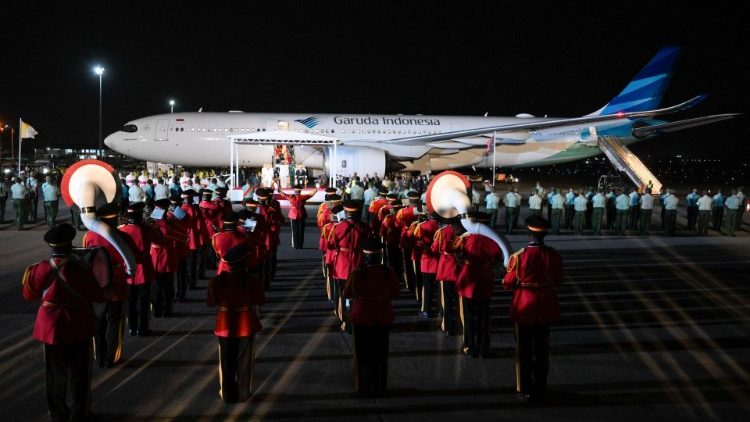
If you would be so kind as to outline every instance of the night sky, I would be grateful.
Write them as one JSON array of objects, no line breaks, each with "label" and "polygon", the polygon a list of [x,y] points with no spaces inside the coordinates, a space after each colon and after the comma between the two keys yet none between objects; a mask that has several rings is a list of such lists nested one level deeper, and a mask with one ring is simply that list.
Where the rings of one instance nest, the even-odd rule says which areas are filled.
[{"label": "night sky", "polygon": [[[747,111],[750,17],[721,2],[672,2],[668,5],[632,2],[553,2],[524,2],[522,7],[502,3],[434,2],[270,2],[263,6],[250,2],[202,2],[211,6],[196,6],[183,2],[106,2],[74,7],[73,2],[21,2],[3,3],[0,37],[3,47],[0,77],[0,120],[17,124],[20,116],[40,132],[39,138],[24,145],[96,147],[98,134],[98,78],[91,70],[98,62],[106,68],[103,81],[103,132],[105,137],[129,120],[169,111],[168,98],[176,99],[175,111],[220,111],[334,113],[385,113],[505,116],[521,113],[567,117],[579,116],[597,110],[619,92],[663,45],[679,45],[686,48],[662,105],[670,105],[700,94],[709,94],[707,101],[679,117]],[[713,157],[747,157],[750,152],[750,131],[746,115],[738,119],[664,136],[634,147],[636,153],[703,155]],[[3,134],[3,155],[7,157],[9,136]]]}]

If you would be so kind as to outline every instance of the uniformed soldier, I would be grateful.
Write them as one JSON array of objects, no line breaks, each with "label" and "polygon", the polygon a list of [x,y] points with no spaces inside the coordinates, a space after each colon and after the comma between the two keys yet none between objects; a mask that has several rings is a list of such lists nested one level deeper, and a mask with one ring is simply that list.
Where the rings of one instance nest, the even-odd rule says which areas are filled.
[{"label": "uniformed soldier", "polygon": [[126,223],[118,228],[123,233],[123,239],[127,243],[134,255],[136,265],[134,275],[126,279],[129,286],[129,298],[128,321],[130,336],[149,336],[149,318],[151,295],[151,287],[155,276],[151,256],[151,240],[154,236],[151,228],[143,225],[143,211],[145,204],[141,202],[129,204],[126,214]]},{"label": "uniformed soldier", "polygon": [[696,226],[698,210],[697,202],[700,197],[698,193],[697,189],[693,188],[691,193],[686,196],[687,214],[687,224],[686,228],[688,231],[692,231],[696,230]]},{"label": "uniformed soldier", "polygon": [[703,190],[703,195],[699,198],[697,202],[698,210],[698,231],[700,235],[706,236],[708,232],[709,220],[711,216],[711,213],[713,202],[712,198],[708,194],[707,190]]},{"label": "uniformed soldier", "polygon": [[629,196],[623,191],[618,189],[618,195],[615,200],[615,208],[616,212],[615,223],[615,229],[620,236],[624,235],[627,227],[627,220],[629,208]]},{"label": "uniformed soldier", "polygon": [[[386,259],[388,265],[395,270],[399,281],[404,280],[404,259],[399,244],[401,234],[401,230],[396,217],[402,206],[401,200],[395,200],[390,203],[389,213],[382,217],[380,228],[380,235],[385,245],[387,258]],[[386,207],[382,207],[381,210],[386,209]]]},{"label": "uniformed soldier", "polygon": [[720,188],[713,197],[713,207],[712,211],[713,225],[713,229],[718,232],[721,232],[721,228],[723,219],[724,205],[725,198]]},{"label": "uniformed soldier", "polygon": [[232,248],[240,244],[248,244],[247,236],[238,232],[237,227],[239,217],[236,212],[231,211],[223,215],[222,220],[222,231],[214,235],[212,239],[211,244],[219,262],[217,270],[217,275],[229,269],[229,263],[225,262],[221,257],[225,255]]},{"label": "uniformed soldier", "polygon": [[167,219],[171,224],[171,228],[174,230],[176,239],[174,246],[173,253],[177,253],[177,270],[175,274],[175,278],[177,286],[175,301],[181,303],[185,301],[186,294],[189,282],[188,263],[190,252],[189,241],[193,222],[188,214],[181,208],[183,204],[183,200],[181,196],[172,195],[169,199],[170,201],[170,207],[167,213]]},{"label": "uniformed soldier", "polygon": [[581,189],[579,189],[578,194],[574,200],[574,227],[577,234],[583,235],[583,231],[585,226],[585,216],[587,209],[588,200]]},{"label": "uniformed soldier", "polygon": [[673,236],[676,228],[676,209],[679,199],[674,193],[672,189],[667,189],[667,194],[664,201],[665,217],[665,236]]},{"label": "uniformed soldier", "polygon": [[[464,330],[462,353],[473,358],[480,357],[489,357],[490,337],[490,300],[493,294],[493,287],[495,275],[493,269],[502,262],[503,256],[498,244],[488,237],[467,232],[456,238],[450,248],[456,256],[464,261],[457,278],[456,287],[460,300],[461,317]],[[491,218],[489,214],[478,212],[469,216],[480,223],[488,223]]]},{"label": "uniformed soldier", "polygon": [[380,243],[372,239],[367,239],[361,246],[363,255],[362,266],[353,270],[346,281],[343,296],[352,301],[350,317],[354,343],[355,388],[359,396],[381,396],[387,392],[389,338],[390,327],[394,321],[395,316],[391,301],[399,295],[401,289],[394,269],[382,264],[382,251]]},{"label": "uniformed soldier", "polygon": [[195,192],[191,187],[182,191],[181,195],[183,199],[183,203],[179,207],[186,213],[185,224],[187,230],[189,254],[187,258],[187,271],[188,287],[195,290],[197,286],[200,250],[203,245],[203,230],[202,226],[205,225],[205,221],[201,218],[201,214],[198,205],[194,203]]},{"label": "uniformed soldier", "polygon": [[740,199],[737,195],[737,191],[732,188],[731,195],[725,200],[725,206],[727,211],[726,222],[726,235],[729,237],[735,237],[735,232],[737,228],[737,215],[740,205]]},{"label": "uniformed soldier", "polygon": [[307,201],[314,196],[315,192],[304,194],[302,192],[302,186],[300,185],[294,187],[294,195],[288,195],[283,192],[280,192],[281,197],[289,201],[290,205],[288,213],[288,218],[291,222],[292,242],[292,248],[297,249],[303,249],[304,241],[305,223],[307,216],[305,206]]},{"label": "uniformed soldier", "polygon": [[26,181],[28,192],[27,198],[28,218],[27,222],[32,223],[36,222],[37,218],[38,205],[39,189],[40,186],[38,181],[36,178],[34,173],[31,173]]},{"label": "uniformed soldier", "polygon": [[530,217],[526,221],[529,232],[530,244],[511,256],[503,283],[504,289],[513,290],[513,297],[510,309],[510,318],[515,326],[516,352],[516,390],[519,399],[526,400],[545,393],[547,385],[547,376],[549,364],[550,326],[560,318],[560,308],[555,292],[555,287],[560,286],[563,280],[562,258],[558,252],[544,244],[544,238],[549,227],[547,221],[539,217]]},{"label": "uniformed soldier", "polygon": [[519,201],[518,197],[514,191],[514,188],[511,188],[505,196],[503,202],[506,208],[505,216],[506,232],[508,234],[512,234],[514,226],[519,214],[520,201]]},{"label": "uniformed soldier", "polygon": [[[615,227],[615,220],[616,212],[615,203],[617,195],[615,193],[615,187],[610,187],[609,191],[606,196],[606,202],[605,206],[606,210],[606,230],[613,230]],[[552,223],[553,228],[555,223]]]},{"label": "uniformed soldier", "polygon": [[646,188],[645,194],[641,195],[640,202],[640,236],[648,236],[651,223],[652,212],[653,206],[654,198],[652,194],[651,188]]},{"label": "uniformed soldier", "polygon": [[348,321],[346,303],[342,295],[345,283],[352,271],[360,266],[362,258],[361,244],[368,236],[368,227],[359,219],[360,211],[356,203],[349,201],[343,203],[344,219],[335,225],[327,247],[336,251],[332,268],[332,274],[335,281],[334,286],[334,298],[339,316],[343,321],[342,329],[351,330]]},{"label": "uniformed soldier", "polygon": [[558,192],[556,188],[553,188],[553,195],[551,199],[551,223],[552,227],[551,232],[556,235],[560,235],[560,226],[564,224],[563,217],[565,202],[565,200],[562,194]]},{"label": "uniformed soldier", "polygon": [[11,187],[11,194],[13,206],[16,218],[16,227],[18,231],[23,230],[26,219],[27,210],[26,203],[27,203],[26,199],[28,195],[28,191],[24,183],[22,183],[20,177],[13,177],[14,184]]},{"label": "uniformed soldier", "polygon": [[[96,360],[99,367],[104,368],[114,367],[121,357],[122,353],[122,339],[125,328],[124,311],[123,303],[128,299],[127,275],[123,259],[113,245],[105,238],[93,231],[87,231],[82,238],[82,247],[87,248],[101,247],[105,249],[109,258],[111,270],[111,295],[105,306],[104,310],[97,318],[96,325],[95,344]],[[117,229],[118,217],[118,203],[110,203],[96,209],[96,215],[98,219],[113,229]]]},{"label": "uniformed soldier", "polygon": [[542,212],[542,198],[537,190],[532,190],[532,194],[530,196],[528,201],[529,205],[529,215],[537,215],[541,216]]},{"label": "uniformed soldier", "polygon": [[22,283],[23,298],[29,301],[41,301],[34,327],[33,338],[44,344],[45,387],[49,414],[53,421],[86,420],[90,415],[91,344],[91,339],[95,332],[95,320],[92,302],[106,302],[106,292],[95,281],[96,275],[72,255],[72,241],[77,231],[69,224],[63,223],[45,233],[44,239],[52,249],[51,258],[32,265],[25,270]]},{"label": "uniformed soldier", "polygon": [[432,252],[439,255],[438,265],[436,275],[436,279],[440,283],[441,291],[441,301],[443,308],[443,320],[441,326],[442,332],[446,335],[458,335],[458,311],[457,294],[455,284],[460,268],[450,248],[455,237],[461,234],[462,226],[457,223],[441,223],[442,225],[435,233],[432,245]]},{"label": "uniformed soldier", "polygon": [[640,217],[640,196],[636,187],[634,187],[631,191],[629,195],[629,228],[632,230],[637,230]]},{"label": "uniformed soldier", "polygon": [[44,202],[45,216],[47,224],[50,229],[56,225],[56,220],[58,212],[58,204],[60,193],[59,188],[55,185],[51,176],[46,176],[46,181],[42,185],[41,189]]},{"label": "uniformed soldier", "polygon": [[592,205],[592,209],[591,226],[593,231],[595,235],[600,236],[601,234],[601,229],[602,221],[605,209],[606,202],[606,198],[603,194],[603,190],[599,189],[595,195],[591,198]]},{"label": "uniformed soldier", "polygon": [[154,318],[168,317],[172,315],[174,296],[174,274],[177,270],[178,264],[178,254],[173,251],[175,244],[175,235],[172,225],[166,217],[166,213],[170,206],[169,198],[155,201],[155,209],[151,216],[153,220],[152,227],[154,231],[151,243],[151,256],[155,274],[154,290],[152,299],[153,307],[153,314]]},{"label": "uniformed soldier", "polygon": [[222,251],[221,261],[224,266],[222,272],[210,280],[208,285],[206,302],[209,307],[219,307],[214,329],[214,333],[219,342],[219,394],[225,403],[233,403],[247,399],[252,392],[255,335],[261,331],[262,326],[254,306],[264,304],[266,299],[263,287],[263,281],[259,273],[259,268],[248,269],[247,262],[250,251],[248,243],[238,243],[226,251]]}]

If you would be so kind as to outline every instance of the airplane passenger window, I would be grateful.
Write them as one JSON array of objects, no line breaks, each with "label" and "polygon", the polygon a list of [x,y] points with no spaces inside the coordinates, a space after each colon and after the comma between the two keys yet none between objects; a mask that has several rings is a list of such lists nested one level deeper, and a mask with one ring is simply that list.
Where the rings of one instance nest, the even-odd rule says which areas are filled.
[{"label": "airplane passenger window", "polygon": [[127,124],[129,125],[124,125],[121,130],[121,131],[129,133],[132,133],[137,132],[138,129],[136,125],[132,124]]}]

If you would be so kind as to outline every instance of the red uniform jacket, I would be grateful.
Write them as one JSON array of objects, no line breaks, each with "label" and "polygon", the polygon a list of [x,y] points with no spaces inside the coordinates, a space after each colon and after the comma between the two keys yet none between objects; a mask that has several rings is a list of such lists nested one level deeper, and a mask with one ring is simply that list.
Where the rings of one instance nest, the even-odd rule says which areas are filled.
[{"label": "red uniform jacket", "polygon": [[110,242],[95,232],[89,231],[84,234],[82,241],[83,248],[103,247],[108,254],[112,271],[112,278],[111,282],[112,288],[111,301],[121,301],[126,300],[128,296],[127,283],[127,274],[123,258]]},{"label": "red uniform jacket", "polygon": [[174,246],[174,240],[170,238],[171,233],[170,224],[166,219],[153,220],[154,235],[151,240],[151,258],[153,266],[155,272],[160,273],[170,273],[175,272],[178,268],[178,254],[173,250]]},{"label": "red uniform jacket", "polygon": [[494,274],[493,267],[502,263],[503,255],[498,245],[488,237],[476,234],[466,234],[456,238],[451,248],[456,255],[464,260],[456,282],[457,292],[462,297],[470,299],[488,299],[493,295]]},{"label": "red uniform jacket", "polygon": [[363,222],[350,219],[346,219],[336,224],[333,229],[333,233],[329,242],[328,247],[336,251],[333,266],[333,278],[346,280],[354,269],[359,268],[362,257],[362,253],[359,246],[367,234],[368,229]]},{"label": "red uniform jacket", "polygon": [[321,217],[321,216],[325,211],[329,209],[327,204],[325,202],[319,205],[316,216],[317,225],[320,230],[324,224],[325,225],[330,219],[330,218],[326,219],[325,217]]},{"label": "red uniform jacket", "polygon": [[433,243],[431,248],[433,253],[439,253],[438,268],[437,266],[436,281],[455,282],[458,275],[459,269],[454,255],[450,253],[449,248],[455,237],[454,229],[450,226],[445,226],[435,232]]},{"label": "red uniform jacket", "polygon": [[440,255],[439,253],[433,252],[432,247],[435,233],[439,228],[437,221],[432,219],[419,224],[419,225],[415,230],[415,237],[417,241],[417,246],[421,247],[422,252],[421,256],[420,267],[422,273],[427,273],[436,274]]},{"label": "red uniform jacket", "polygon": [[41,261],[28,267],[23,275],[22,290],[24,299],[31,301],[41,300],[42,304],[38,311],[33,332],[33,338],[47,344],[72,344],[88,340],[95,334],[95,319],[91,302],[104,302],[106,299],[104,290],[95,282],[95,275],[82,264],[72,259],[55,258],[54,262],[70,287],[76,294],[70,292],[52,269],[49,261]]},{"label": "red uniform jacket", "polygon": [[379,234],[383,237],[384,243],[390,246],[394,246],[398,247],[399,242],[401,234],[400,228],[398,225],[395,214],[387,214],[381,223],[380,230]]},{"label": "red uniform jacket", "polygon": [[384,198],[380,198],[372,201],[368,210],[371,215],[370,226],[371,224],[371,231],[376,234],[380,233],[380,225],[381,221],[379,215],[381,208],[388,205],[388,200]]},{"label": "red uniform jacket", "polygon": [[334,231],[333,230],[337,223],[332,221],[327,224],[323,226],[321,233],[321,239],[319,245],[320,249],[325,252],[325,256],[324,261],[326,265],[333,265],[337,254],[337,250],[328,246],[332,241]]},{"label": "red uniform jacket", "polygon": [[201,201],[199,206],[203,214],[203,217],[205,221],[207,233],[207,238],[209,239],[221,229],[221,218],[225,210],[225,204],[223,200],[217,200],[213,201]]},{"label": "red uniform jacket", "polygon": [[248,269],[253,269],[257,268],[261,265],[264,258],[266,257],[267,253],[264,240],[257,236],[255,231],[251,232],[247,231],[244,227],[238,227],[237,232],[245,236],[250,247],[248,254],[247,265]]},{"label": "red uniform jacket", "polygon": [[269,205],[259,205],[258,208],[260,210],[259,214],[263,216],[267,224],[268,229],[266,239],[266,246],[269,251],[274,251],[278,247],[281,225],[283,218],[278,210]]},{"label": "red uniform jacket", "polygon": [[353,324],[369,326],[380,326],[389,325],[393,322],[395,317],[391,301],[400,295],[400,287],[396,273],[392,268],[381,264],[364,266],[356,270],[348,277],[343,294],[344,297],[353,299],[350,315],[350,319]]},{"label": "red uniform jacket", "polygon": [[172,236],[174,250],[177,251],[178,256],[178,260],[184,259],[188,256],[190,251],[189,244],[189,231],[191,223],[187,215],[181,220],[177,219],[171,211],[167,213],[166,219],[170,223],[169,227],[170,231],[170,236]]},{"label": "red uniform jacket", "polygon": [[262,281],[258,275],[242,270],[235,269],[231,271],[225,271],[210,280],[207,289],[207,297],[206,302],[209,307],[219,306],[214,330],[214,334],[219,337],[246,337],[260,331],[262,327],[253,305],[259,305],[264,304],[266,300]]},{"label": "red uniform jacket", "polygon": [[288,195],[282,192],[279,193],[281,197],[288,200],[290,204],[290,208],[288,214],[288,218],[291,220],[302,219],[302,220],[306,219],[307,215],[305,207],[306,201],[307,201],[314,196],[314,194],[308,195]]},{"label": "red uniform jacket", "polygon": [[[219,262],[216,273],[217,275],[229,270],[229,264],[221,258],[231,249],[236,246],[244,243],[249,245],[250,242],[246,236],[236,230],[218,232],[212,239],[212,246],[219,260]],[[253,249],[251,246],[251,252]]]},{"label": "red uniform jacket", "polygon": [[134,285],[141,285],[154,280],[154,270],[150,252],[151,252],[151,240],[153,236],[151,229],[140,224],[127,224],[119,226],[119,229],[122,233],[125,241],[130,247],[135,257],[136,267],[134,276],[127,278],[127,283]]},{"label": "red uniform jacket", "polygon": [[406,251],[411,251],[410,258],[414,261],[420,261],[422,253],[422,248],[417,246],[416,230],[420,223],[417,221],[413,221],[410,225],[402,230],[399,246]]},{"label": "red uniform jacket", "polygon": [[189,250],[197,250],[203,245],[203,239],[201,225],[202,223],[199,209],[195,206],[191,204],[182,204],[181,207],[183,211],[187,214],[184,219],[187,230]]},{"label": "red uniform jacket", "polygon": [[538,243],[532,243],[511,256],[503,282],[504,289],[514,289],[510,310],[510,319],[516,323],[528,325],[549,325],[561,317],[560,307],[553,287],[562,285],[563,275],[562,259],[558,252],[552,248]]}]

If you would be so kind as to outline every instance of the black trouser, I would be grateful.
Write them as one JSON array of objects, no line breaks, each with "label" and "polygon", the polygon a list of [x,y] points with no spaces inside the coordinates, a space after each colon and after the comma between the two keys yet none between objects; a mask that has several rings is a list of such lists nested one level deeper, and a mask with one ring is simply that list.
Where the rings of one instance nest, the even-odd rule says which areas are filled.
[{"label": "black trouser", "polygon": [[46,223],[50,229],[54,228],[56,224],[56,220],[58,212],[58,201],[57,200],[53,201],[44,201]]},{"label": "black trouser", "polygon": [[547,377],[549,366],[550,332],[550,325],[527,325],[515,324],[516,354],[516,370],[517,392],[526,394],[545,393],[547,385]]},{"label": "black trouser", "polygon": [[485,353],[489,350],[490,344],[490,299],[470,299],[461,297],[462,316],[463,332],[463,352],[468,353],[476,352],[479,353]]},{"label": "black trouser", "polygon": [[13,199],[13,206],[16,217],[16,227],[18,230],[22,230],[26,221],[25,215],[26,211],[25,202],[27,201],[24,199]]},{"label": "black trouser", "polygon": [[4,223],[7,203],[7,197],[8,199],[7,193],[5,196],[1,196],[0,199],[0,224]]},{"label": "black trouser", "polygon": [[722,207],[713,207],[713,211],[712,215],[713,219],[713,229],[720,232],[721,230],[723,215],[724,208]]},{"label": "black trouser", "polygon": [[641,209],[640,214],[640,233],[643,237],[649,235],[649,231],[651,222],[652,210],[650,209]]},{"label": "black trouser", "polygon": [[95,344],[96,360],[99,367],[112,366],[120,359],[122,350],[122,337],[124,330],[123,305],[123,301],[108,301],[102,313],[97,319],[96,323]]},{"label": "black trouser", "polygon": [[129,285],[129,303],[128,322],[130,333],[147,333],[149,325],[149,315],[151,296],[151,281],[140,285]]},{"label": "black trouser", "polygon": [[219,347],[219,379],[220,389],[219,393],[225,403],[232,403],[246,399],[251,395],[252,389],[252,380],[254,361],[254,335],[246,337],[218,337]]},{"label": "black trouser", "polygon": [[616,211],[614,203],[612,201],[608,200],[605,205],[606,211],[606,229],[611,230],[615,228],[615,217]]},{"label": "black trouser", "polygon": [[698,216],[698,220],[697,224],[698,228],[698,232],[702,235],[707,235],[709,223],[709,220],[711,215],[711,211],[707,210],[702,210],[704,211],[699,211]]},{"label": "black trouser", "polygon": [[412,253],[412,248],[401,248],[402,257],[402,261],[404,270],[406,286],[410,293],[414,293],[416,289],[416,277],[413,262],[411,259]]},{"label": "black trouser", "polygon": [[458,297],[455,282],[446,282],[441,282],[442,288],[442,298],[444,317],[443,315],[442,329],[444,333],[452,334],[458,331],[457,325],[458,319]]},{"label": "black trouser", "polygon": [[347,280],[343,279],[336,278],[334,281],[334,290],[333,294],[334,298],[334,305],[336,308],[336,312],[343,324],[344,323],[347,330],[352,329],[349,325],[348,307],[346,305],[346,298],[343,297],[343,293]]},{"label": "black trouser", "polygon": [[615,229],[619,235],[624,235],[626,230],[627,224],[627,220],[628,210],[622,210],[618,209],[616,212]]},{"label": "black trouser", "polygon": [[305,226],[305,218],[301,217],[297,219],[291,219],[292,245],[293,249],[303,249],[304,242]]},{"label": "black trouser", "polygon": [[381,395],[387,391],[389,340],[390,326],[367,326],[354,324],[353,328],[354,350],[355,385],[356,392],[361,395]]},{"label": "black trouser", "polygon": [[572,229],[573,217],[575,210],[574,205],[566,205],[564,206],[565,214],[565,223],[564,228],[567,229]]},{"label": "black trouser", "polygon": [[673,236],[675,232],[676,226],[676,210],[665,210],[665,236]]},{"label": "black trouser", "polygon": [[179,258],[178,264],[178,268],[176,272],[177,292],[176,300],[179,302],[183,302],[185,299],[186,293],[188,286],[188,261],[187,257]]},{"label": "black trouser", "polygon": [[404,263],[402,254],[400,249],[397,244],[393,244],[387,243],[386,246],[387,255],[388,255],[387,265],[391,267],[395,272],[400,283],[404,278]]},{"label": "black trouser", "polygon": [[155,282],[153,300],[154,317],[171,316],[172,310],[172,303],[174,299],[174,273],[163,273],[157,272],[155,278]]},{"label": "black trouser", "polygon": [[35,222],[37,218],[38,204],[38,196],[34,195],[33,195],[28,198],[29,203],[28,210],[28,221],[31,223]]},{"label": "black trouser", "polygon": [[558,235],[560,234],[560,229],[561,221],[563,210],[561,209],[552,209],[551,213],[551,233]]},{"label": "black trouser", "polygon": [[518,216],[519,210],[518,212],[518,207],[506,207],[505,218],[506,229],[506,233],[511,234]]},{"label": "black trouser", "polygon": [[696,205],[690,205],[688,206],[687,207],[687,225],[686,229],[689,230],[695,230],[696,228],[696,224],[698,212],[698,206]]},{"label": "black trouser", "polygon": [[199,249],[191,249],[187,258],[187,273],[189,288],[190,290],[196,289],[197,285],[199,261]]},{"label": "black trouser", "polygon": [[86,419],[90,416],[91,342],[91,338],[71,344],[63,345],[56,345],[44,344],[45,376],[46,395],[49,413],[53,421],[77,421]]},{"label": "black trouser", "polygon": [[637,230],[640,217],[640,207],[637,205],[631,205],[629,208],[629,228],[632,230]]},{"label": "black trouser", "polygon": [[421,307],[422,291],[422,287],[423,283],[422,280],[421,263],[421,259],[417,258],[416,260],[409,260],[413,266],[415,273],[415,286],[414,290],[415,296],[417,302]]},{"label": "black trouser", "polygon": [[206,272],[208,256],[209,255],[213,254],[213,249],[208,245],[203,245],[197,250],[198,272],[198,277],[202,279],[207,279]]},{"label": "black trouser", "polygon": [[433,311],[433,301],[438,285],[436,281],[436,273],[422,273],[422,298],[421,311],[425,313],[430,317],[435,317],[435,311]]}]

